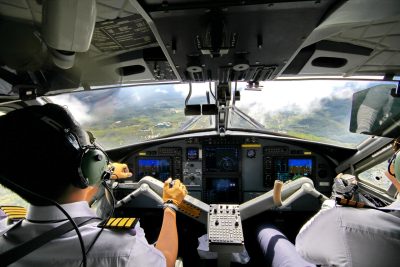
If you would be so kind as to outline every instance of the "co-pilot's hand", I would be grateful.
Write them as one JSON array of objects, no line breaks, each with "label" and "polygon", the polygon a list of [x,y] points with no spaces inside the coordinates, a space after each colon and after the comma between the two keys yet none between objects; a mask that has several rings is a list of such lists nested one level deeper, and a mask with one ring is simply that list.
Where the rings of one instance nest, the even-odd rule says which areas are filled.
[{"label": "co-pilot's hand", "polygon": [[179,206],[182,202],[184,198],[187,194],[187,190],[185,185],[181,183],[179,179],[173,180],[170,178],[164,182],[163,195],[163,199],[164,203],[172,202],[177,206]]},{"label": "co-pilot's hand", "polygon": [[130,172],[129,171],[127,164],[126,164],[114,162],[111,164],[113,168],[113,173],[112,171],[111,179],[123,179],[128,178],[132,176],[132,173]]},{"label": "co-pilot's hand", "polygon": [[334,179],[334,183],[332,187],[332,198],[340,197],[341,198],[352,199],[355,195],[357,191],[358,187],[357,182],[355,178],[355,176],[347,174],[339,173]]}]

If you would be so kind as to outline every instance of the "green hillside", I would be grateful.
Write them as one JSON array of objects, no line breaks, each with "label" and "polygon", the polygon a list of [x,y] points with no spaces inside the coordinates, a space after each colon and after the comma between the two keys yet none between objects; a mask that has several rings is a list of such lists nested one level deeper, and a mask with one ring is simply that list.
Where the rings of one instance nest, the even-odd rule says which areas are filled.
[{"label": "green hillside", "polygon": [[10,190],[0,185],[0,205],[14,205],[26,207],[28,206],[28,203],[16,194]]}]

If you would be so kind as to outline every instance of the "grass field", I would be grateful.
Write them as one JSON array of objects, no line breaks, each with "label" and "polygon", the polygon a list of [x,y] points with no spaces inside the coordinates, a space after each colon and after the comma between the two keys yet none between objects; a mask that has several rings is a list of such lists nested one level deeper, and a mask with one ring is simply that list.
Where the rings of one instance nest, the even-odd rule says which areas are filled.
[{"label": "grass field", "polygon": [[21,206],[26,207],[28,206],[28,203],[16,194],[10,190],[0,185],[0,206],[13,205]]}]

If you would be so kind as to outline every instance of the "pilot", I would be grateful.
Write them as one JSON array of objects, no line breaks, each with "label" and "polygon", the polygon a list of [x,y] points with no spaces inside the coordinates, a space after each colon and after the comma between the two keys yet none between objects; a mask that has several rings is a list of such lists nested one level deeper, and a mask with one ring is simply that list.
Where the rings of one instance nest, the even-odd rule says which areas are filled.
[{"label": "pilot", "polygon": [[[83,260],[83,256],[77,231],[74,231],[65,214],[53,204],[58,204],[76,221],[81,220],[79,231],[84,243],[87,266],[174,266],[177,255],[178,241],[175,210],[187,193],[185,186],[176,179],[171,187],[171,179],[166,181],[163,192],[164,212],[162,225],[158,240],[155,246],[148,244],[142,228],[137,223],[133,231],[100,228],[101,222],[85,200],[87,194],[92,185],[97,183],[96,179],[103,178],[107,173],[108,159],[105,153],[92,142],[87,134],[63,107],[53,104],[47,104],[43,106],[32,106],[10,112],[0,118],[0,183],[18,194],[30,203],[26,219],[16,224],[0,230],[0,265],[5,265],[7,252],[20,248],[21,243],[30,241],[39,236],[46,236],[49,231],[63,224],[69,224],[70,230],[58,237],[25,254],[14,262],[13,266],[80,266]],[[82,222],[82,216],[86,221]]]},{"label": "pilot", "polygon": [[[298,253],[306,260],[315,264],[326,266],[398,266],[400,259],[400,200],[398,196],[397,199],[390,205],[386,207],[377,209],[364,209],[348,207],[341,207],[330,204],[332,200],[325,201],[323,206],[332,208],[326,208],[322,209],[311,219],[304,225],[297,236],[295,245]],[[396,152],[393,157],[389,160],[388,169],[386,176],[391,180],[398,191],[400,191],[400,153],[395,143]]]}]

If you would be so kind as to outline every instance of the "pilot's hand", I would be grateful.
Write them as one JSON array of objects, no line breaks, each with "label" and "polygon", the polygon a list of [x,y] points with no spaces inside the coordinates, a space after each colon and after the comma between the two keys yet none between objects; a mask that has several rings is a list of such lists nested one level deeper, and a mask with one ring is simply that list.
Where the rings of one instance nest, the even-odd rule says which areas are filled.
[{"label": "pilot's hand", "polygon": [[113,168],[113,173],[112,171],[111,179],[123,179],[128,178],[132,176],[132,175],[131,171],[130,173],[128,167],[126,164],[122,163],[113,162],[111,164]]},{"label": "pilot's hand", "polygon": [[185,185],[181,183],[180,179],[173,180],[170,178],[164,182],[163,195],[163,199],[164,203],[171,203],[171,202],[178,207],[182,202],[184,198],[187,194],[187,190]]},{"label": "pilot's hand", "polygon": [[339,173],[334,179],[334,183],[332,189],[332,198],[341,197],[339,198],[352,199],[354,196],[358,188],[357,182],[354,176],[347,174]]}]

